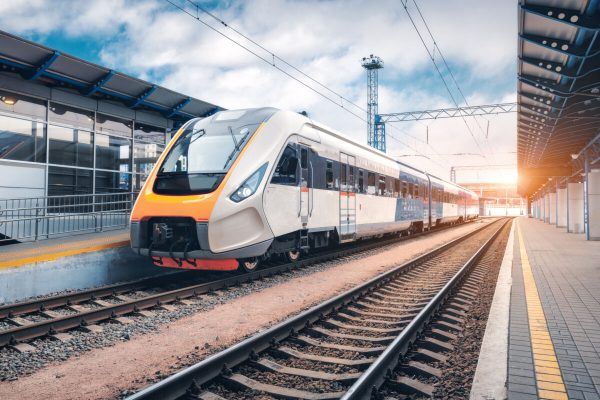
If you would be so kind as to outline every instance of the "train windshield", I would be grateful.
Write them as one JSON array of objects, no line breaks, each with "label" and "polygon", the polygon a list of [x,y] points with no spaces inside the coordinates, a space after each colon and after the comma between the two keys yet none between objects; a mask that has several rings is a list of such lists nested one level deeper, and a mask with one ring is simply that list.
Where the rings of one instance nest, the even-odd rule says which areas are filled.
[{"label": "train windshield", "polygon": [[184,173],[190,174],[199,173],[224,173],[228,170],[238,153],[258,126],[258,124],[241,126],[202,124],[203,120],[191,125],[184,131],[175,144],[159,170],[159,174]]},{"label": "train windshield", "polygon": [[186,127],[170,150],[158,171],[154,185],[154,192],[162,194],[181,194],[179,195],[210,193],[216,189],[239,154],[260,124],[256,123],[249,123],[238,118],[230,112],[224,112],[212,117],[191,121]]},{"label": "train windshield", "polygon": [[154,192],[164,194],[198,194],[211,192],[216,189],[239,154],[264,119],[260,118],[258,124],[255,118],[243,117],[246,112],[242,111],[223,111],[211,117],[191,121],[171,148],[160,168],[154,186]]}]

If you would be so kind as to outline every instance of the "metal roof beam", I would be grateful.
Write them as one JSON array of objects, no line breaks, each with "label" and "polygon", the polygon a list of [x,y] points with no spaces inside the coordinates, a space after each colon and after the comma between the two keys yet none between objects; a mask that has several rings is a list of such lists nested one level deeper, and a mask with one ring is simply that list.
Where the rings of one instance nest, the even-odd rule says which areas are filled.
[{"label": "metal roof beam", "polygon": [[565,68],[562,64],[555,62],[529,57],[524,56],[519,59],[524,63],[541,69],[545,71],[560,75],[570,79],[574,78],[574,74],[572,70],[570,74],[563,70]]},{"label": "metal roof beam", "polygon": [[519,109],[527,111],[529,114],[533,114],[540,117],[545,118],[551,118],[551,114],[552,110],[545,107],[544,109],[538,108],[529,107],[522,104],[521,104]]},{"label": "metal roof beam", "polygon": [[192,99],[193,98],[189,97],[174,107],[170,110],[168,112],[166,116],[168,118],[172,118],[191,102]]},{"label": "metal roof beam", "polygon": [[131,103],[129,105],[130,108],[134,108],[144,103],[144,101],[156,91],[158,87],[157,85],[152,85],[148,90],[140,95]]},{"label": "metal roof beam", "polygon": [[596,68],[586,71],[583,73],[579,74],[571,68],[570,70],[564,70],[565,67],[559,63],[544,60],[540,59],[536,59],[531,57],[521,57],[520,59],[522,62],[544,70],[550,72],[557,74],[567,79],[579,79],[591,74],[598,72],[600,68]]},{"label": "metal roof beam", "polygon": [[517,78],[522,82],[532,86],[540,90],[551,94],[558,97],[565,98],[573,97],[579,94],[578,92],[571,92],[567,89],[562,87],[558,85],[554,82],[537,77],[529,75],[521,75]]},{"label": "metal roof beam", "polygon": [[109,70],[106,74],[95,83],[88,89],[82,92],[86,96],[90,96],[94,94],[110,81],[110,80],[116,73],[115,71],[111,70]]},{"label": "metal roof beam", "polygon": [[520,34],[519,37],[524,41],[538,45],[546,49],[566,55],[570,57],[582,58],[585,57],[585,48],[576,45],[569,42],[565,40],[552,38],[529,34]]},{"label": "metal roof beam", "polygon": [[546,106],[551,106],[552,102],[557,100],[556,99],[549,96],[543,96],[530,93],[522,92],[519,95]]},{"label": "metal roof beam", "polygon": [[46,60],[43,64],[36,68],[27,78],[27,79],[31,80],[35,80],[37,79],[44,74],[49,67],[53,64],[60,55],[60,52],[56,51],[54,51]]},{"label": "metal roof beam", "polygon": [[598,15],[582,15],[576,10],[572,10],[554,7],[544,6],[539,6],[527,4],[523,4],[519,7],[526,12],[537,15],[555,22],[561,23],[578,28],[594,31],[600,31],[600,27],[597,22]]}]

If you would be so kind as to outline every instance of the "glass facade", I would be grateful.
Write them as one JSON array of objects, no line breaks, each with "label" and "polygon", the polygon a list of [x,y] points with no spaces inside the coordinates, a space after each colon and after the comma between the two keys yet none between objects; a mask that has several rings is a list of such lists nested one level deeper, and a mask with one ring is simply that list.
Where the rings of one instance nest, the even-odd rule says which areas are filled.
[{"label": "glass facade", "polygon": [[0,159],[46,166],[48,195],[64,195],[139,191],[165,147],[167,135],[165,127],[160,127],[45,100],[41,100],[0,90]]}]

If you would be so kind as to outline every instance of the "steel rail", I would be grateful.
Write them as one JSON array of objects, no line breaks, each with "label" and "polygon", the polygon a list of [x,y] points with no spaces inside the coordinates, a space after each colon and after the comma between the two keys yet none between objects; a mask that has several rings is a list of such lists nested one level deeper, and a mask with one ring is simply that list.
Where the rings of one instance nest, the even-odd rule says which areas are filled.
[{"label": "steel rail", "polygon": [[[109,306],[51,319],[0,331],[0,347],[17,343],[87,325],[168,303],[222,289],[289,271],[293,269],[346,256],[384,246],[431,233],[449,229],[451,225],[443,228],[383,241],[375,239],[364,244],[315,254],[315,255],[295,262],[282,264],[252,272],[233,276],[218,280],[188,286]],[[122,288],[131,285],[129,290],[136,289],[137,282],[130,284],[113,285],[106,287],[79,292],[4,306],[0,308],[0,315],[9,316],[16,313],[44,311],[46,309],[64,306],[100,297],[129,291]]]},{"label": "steel rail", "polygon": [[288,338],[302,329],[310,326],[316,322],[325,319],[326,315],[333,313],[362,296],[377,289],[398,275],[406,273],[434,257],[495,224],[503,220],[498,220],[486,225],[436,248],[416,258],[379,275],[364,283],[272,327],[207,358],[200,362],[184,369],[162,381],[156,383],[127,398],[127,400],[154,399],[176,399],[186,394],[192,388],[196,388],[216,378],[221,374],[242,363],[276,343]]},{"label": "steel rail", "polygon": [[387,378],[388,371],[392,371],[398,363],[400,357],[404,355],[430,321],[435,315],[455,289],[482,257],[503,229],[508,221],[507,219],[494,233],[460,269],[400,333],[375,361],[346,392],[342,398],[344,400],[371,399],[371,395],[378,390]]},{"label": "steel rail", "polygon": [[124,293],[149,287],[155,284],[165,284],[171,281],[176,282],[191,274],[188,271],[184,272],[174,272],[167,274],[145,278],[124,283],[120,283],[53,296],[29,300],[0,306],[0,319],[9,318],[25,314],[45,311],[51,309],[80,303],[93,300],[100,298]]}]

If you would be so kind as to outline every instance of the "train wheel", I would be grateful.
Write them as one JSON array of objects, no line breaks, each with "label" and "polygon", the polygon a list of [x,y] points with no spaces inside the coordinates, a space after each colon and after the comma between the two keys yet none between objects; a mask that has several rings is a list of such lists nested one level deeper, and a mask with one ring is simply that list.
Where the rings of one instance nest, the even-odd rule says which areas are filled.
[{"label": "train wheel", "polygon": [[299,260],[301,255],[300,251],[297,249],[294,250],[286,251],[285,256],[289,262],[295,262]]},{"label": "train wheel", "polygon": [[241,268],[246,272],[252,272],[256,270],[259,264],[259,260],[257,257],[254,257],[250,258],[239,260]]}]

